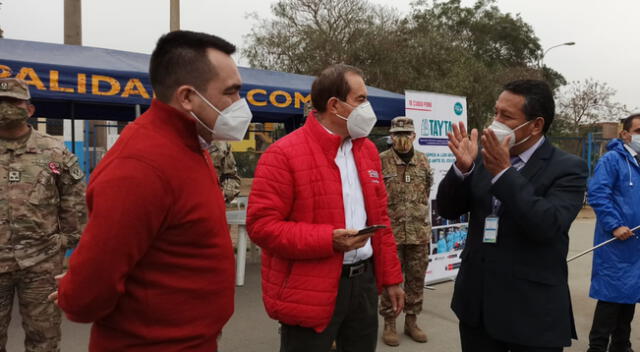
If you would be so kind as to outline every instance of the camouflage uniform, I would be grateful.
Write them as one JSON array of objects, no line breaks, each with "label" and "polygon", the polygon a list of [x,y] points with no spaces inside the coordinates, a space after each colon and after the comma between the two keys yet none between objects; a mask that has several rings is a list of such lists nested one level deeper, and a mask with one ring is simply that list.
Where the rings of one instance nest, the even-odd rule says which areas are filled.
[{"label": "camouflage uniform", "polygon": [[[63,272],[62,262],[66,249],[76,246],[86,219],[84,175],[77,163],[77,158],[64,147],[63,143],[52,137],[30,128],[29,134],[17,140],[0,140],[0,351],[4,351],[15,290],[17,292],[25,333],[25,351],[59,351],[61,315],[56,306],[47,300],[48,295],[57,290],[54,276]],[[0,85],[0,98],[3,93]]]},{"label": "camouflage uniform", "polygon": [[[407,165],[391,147],[380,154],[384,179],[388,195],[388,212],[396,241],[404,275],[405,304],[404,313],[416,315],[420,313],[422,308],[424,280],[428,262],[429,238],[431,231],[429,205],[429,195],[432,183],[432,172],[427,157],[422,153],[414,150],[414,154]],[[389,319],[394,316],[389,299],[385,292],[381,298],[380,314]],[[411,120],[410,128],[402,128],[402,119],[397,118],[392,121],[391,132],[413,131],[413,125]]]},{"label": "camouflage uniform", "polygon": [[231,151],[231,147],[228,142],[220,141],[213,141],[208,149],[214,166],[219,177],[219,182],[226,202],[229,203],[239,195],[240,191],[240,183],[241,181],[237,173],[237,168],[235,160]]}]

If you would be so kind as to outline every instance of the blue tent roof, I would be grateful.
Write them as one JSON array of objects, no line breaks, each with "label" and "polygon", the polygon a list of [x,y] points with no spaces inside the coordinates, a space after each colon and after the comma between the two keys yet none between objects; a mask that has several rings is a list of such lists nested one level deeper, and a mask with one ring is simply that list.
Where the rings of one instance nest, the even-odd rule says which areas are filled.
[{"label": "blue tent roof", "polygon": [[[151,102],[152,91],[148,75],[149,55],[108,49],[7,39],[0,39],[0,77],[16,76],[28,82],[31,86],[32,99],[37,108],[38,115],[55,118],[66,118],[91,119],[132,120],[135,116],[135,106],[140,105],[143,111]],[[254,121],[283,121],[302,116],[305,102],[310,100],[310,86],[315,77],[311,76],[239,67],[243,81],[242,96],[246,97],[254,115]],[[387,121],[398,115],[403,115],[405,104],[403,95],[368,86],[369,98],[380,121]]]}]

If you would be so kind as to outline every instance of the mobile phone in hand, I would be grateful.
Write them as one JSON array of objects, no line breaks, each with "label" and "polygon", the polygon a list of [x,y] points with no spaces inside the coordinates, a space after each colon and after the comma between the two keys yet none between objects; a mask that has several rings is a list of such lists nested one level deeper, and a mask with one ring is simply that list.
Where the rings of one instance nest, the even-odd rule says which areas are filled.
[{"label": "mobile phone in hand", "polygon": [[359,230],[356,236],[361,235],[368,234],[376,231],[381,229],[385,229],[387,227],[384,225],[371,225]]}]

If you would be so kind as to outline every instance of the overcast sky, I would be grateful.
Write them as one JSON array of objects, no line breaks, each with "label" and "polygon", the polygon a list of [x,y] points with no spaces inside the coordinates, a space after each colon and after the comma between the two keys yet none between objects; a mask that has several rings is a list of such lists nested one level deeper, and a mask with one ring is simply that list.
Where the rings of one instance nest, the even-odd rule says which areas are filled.
[{"label": "overcast sky", "polygon": [[[605,82],[618,91],[616,99],[630,108],[640,107],[640,99],[636,85],[640,78],[640,27],[637,23],[640,10],[640,0],[498,0],[497,4],[503,12],[519,13],[526,22],[532,25],[544,48],[573,40],[577,45],[554,48],[545,56],[545,64],[560,72],[569,81],[591,78]],[[169,29],[169,0],[82,0],[83,22],[83,45],[139,52],[150,53],[158,37]],[[256,12],[263,16],[270,16],[270,5],[274,0],[181,0],[181,28],[207,32],[221,36],[240,47],[244,46],[243,35],[248,33],[255,22],[246,16],[250,12]],[[6,38],[59,43],[63,43],[63,0],[1,0],[0,25]],[[402,13],[408,13],[412,0],[373,0],[373,2],[395,7]],[[465,5],[473,4],[474,0],[462,0]],[[239,58],[241,64],[246,62]]]}]

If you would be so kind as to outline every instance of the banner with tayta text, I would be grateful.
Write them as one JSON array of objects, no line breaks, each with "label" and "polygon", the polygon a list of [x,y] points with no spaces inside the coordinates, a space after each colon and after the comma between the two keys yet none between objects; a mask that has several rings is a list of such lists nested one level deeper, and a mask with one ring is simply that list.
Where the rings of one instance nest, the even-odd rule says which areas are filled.
[{"label": "banner with tayta text", "polygon": [[430,244],[429,263],[425,280],[426,284],[454,279],[457,274],[460,264],[460,256],[466,240],[467,230],[467,222],[466,215],[454,221],[444,219],[437,214],[436,194],[439,183],[445,176],[455,159],[448,147],[447,133],[452,130],[452,125],[461,121],[467,123],[467,105],[465,97],[427,92],[405,90],[405,115],[413,119],[416,132],[415,149],[426,154],[429,160],[433,173],[434,180],[430,195],[431,218],[425,220],[431,223],[432,233]]}]

